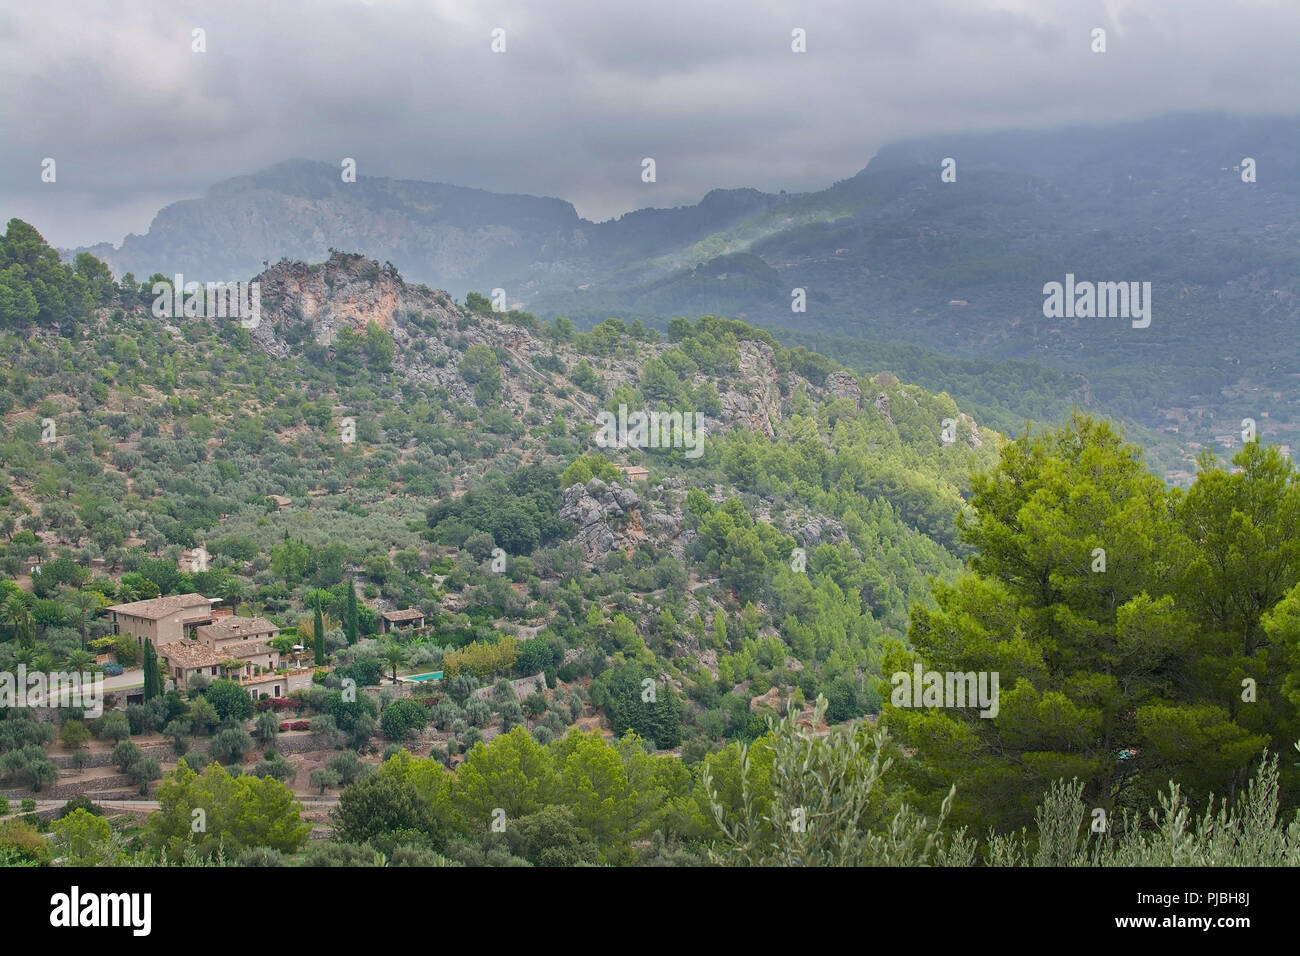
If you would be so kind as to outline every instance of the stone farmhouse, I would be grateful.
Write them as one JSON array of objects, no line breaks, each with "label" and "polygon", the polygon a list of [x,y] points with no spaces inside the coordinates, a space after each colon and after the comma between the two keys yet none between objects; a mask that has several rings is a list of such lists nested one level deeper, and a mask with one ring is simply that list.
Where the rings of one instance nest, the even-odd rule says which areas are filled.
[{"label": "stone farmhouse", "polygon": [[190,593],[114,605],[107,608],[113,633],[135,636],[141,648],[146,637],[159,649],[169,644],[185,639],[195,627],[211,623],[213,619],[213,606],[220,602],[219,598],[209,599],[198,593]]},{"label": "stone farmhouse", "polygon": [[114,632],[134,635],[142,647],[145,637],[154,642],[165,676],[179,689],[185,689],[196,674],[215,679],[225,678],[237,681],[255,698],[262,696],[285,697],[293,690],[311,687],[314,668],[283,659],[280,651],[270,645],[281,629],[263,618],[215,614],[211,606],[221,599],[208,599],[198,593],[141,601],[109,608]]},{"label": "stone farmhouse", "polygon": [[160,657],[164,659],[166,675],[174,680],[178,688],[186,688],[194,674],[236,680],[255,698],[263,696],[284,697],[294,690],[311,687],[313,667],[287,667],[280,652],[269,644],[279,635],[279,628],[265,619],[229,616],[195,628],[193,641],[177,642],[159,650]]}]

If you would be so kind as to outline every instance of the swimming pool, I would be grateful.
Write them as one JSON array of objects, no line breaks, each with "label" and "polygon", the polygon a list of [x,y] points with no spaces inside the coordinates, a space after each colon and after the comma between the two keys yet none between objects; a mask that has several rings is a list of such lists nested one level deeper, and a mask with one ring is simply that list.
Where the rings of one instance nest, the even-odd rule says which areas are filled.
[{"label": "swimming pool", "polygon": [[443,674],[441,671],[436,672],[431,672],[423,674],[411,675],[404,676],[400,679],[418,682],[423,682],[442,679]]}]

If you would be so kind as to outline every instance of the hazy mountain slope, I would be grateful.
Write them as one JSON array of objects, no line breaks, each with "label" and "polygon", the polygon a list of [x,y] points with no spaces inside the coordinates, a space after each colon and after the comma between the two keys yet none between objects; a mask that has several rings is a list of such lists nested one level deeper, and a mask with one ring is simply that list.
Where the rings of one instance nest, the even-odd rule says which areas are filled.
[{"label": "hazy mountain slope", "polygon": [[[230,319],[157,320],[149,313],[150,293],[120,290],[76,331],[5,321],[0,437],[4,484],[0,570],[24,584],[57,590],[54,577],[81,567],[115,600],[157,583],[167,594],[199,589],[289,628],[305,618],[316,594],[336,621],[345,580],[354,579],[372,607],[421,607],[431,630],[407,648],[414,666],[434,666],[451,650],[539,636],[517,663],[522,675],[543,668],[567,685],[635,672],[665,678],[684,698],[681,719],[646,734],[670,747],[684,739],[697,748],[762,731],[768,688],[781,686],[807,700],[826,689],[837,720],[872,710],[883,639],[903,636],[910,604],[927,601],[932,578],[952,579],[962,564],[955,525],[971,470],[991,465],[1001,436],[980,427],[951,400],[885,376],[862,378],[811,352],[783,349],[767,333],[724,319],[674,323],[669,336],[611,321],[583,335],[524,313],[477,313],[362,256],[337,253],[321,264],[282,261],[261,275],[262,320],[251,330]],[[597,441],[600,413],[622,407],[704,415],[701,449],[610,447]],[[50,605],[39,637],[53,659],[76,649],[76,630]],[[213,555],[208,571],[181,574],[175,564],[181,550],[200,544]],[[593,690],[591,717],[621,727],[617,700]],[[337,647],[336,665],[363,667],[378,649]],[[23,578],[31,557],[54,569],[35,583]],[[45,417],[54,421],[54,442],[41,441]]]},{"label": "hazy mountain slope", "polygon": [[[206,198],[168,206],[145,237],[130,237],[120,250],[95,248],[118,272],[201,271],[221,278],[244,277],[281,256],[322,259],[330,246],[352,248],[394,263],[408,276],[462,293],[497,288],[542,316],[569,315],[582,327],[613,315],[659,325],[674,315],[722,314],[755,324],[835,337],[915,344],[950,355],[1035,362],[1087,380],[1085,389],[1099,409],[1150,428],[1166,428],[1188,457],[1221,435],[1237,433],[1242,418],[1267,419],[1272,441],[1300,441],[1294,385],[1298,358],[1293,330],[1300,315],[1300,127],[1294,119],[1249,119],[1196,115],[1104,127],[939,137],[887,146],[857,175],[816,193],[773,196],[750,190],[716,190],[695,206],[641,210],[599,225],[583,220],[564,202],[365,177],[346,185],[331,165],[293,162],[214,187]],[[1135,329],[1124,319],[1045,319],[1042,312],[1044,282],[1063,281],[1069,272],[1080,280],[1151,282],[1153,306],[1150,328]],[[1244,184],[1234,167],[1247,155],[1257,162],[1258,182]],[[957,159],[957,182],[941,183],[938,169],[945,156]],[[805,289],[807,311],[791,312],[791,292]],[[1028,416],[1034,401],[1012,411]]]}]

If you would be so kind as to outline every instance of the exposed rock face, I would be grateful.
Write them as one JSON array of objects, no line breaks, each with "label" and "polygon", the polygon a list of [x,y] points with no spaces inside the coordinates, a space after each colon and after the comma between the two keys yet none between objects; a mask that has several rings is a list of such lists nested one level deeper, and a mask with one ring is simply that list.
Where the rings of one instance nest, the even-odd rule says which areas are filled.
[{"label": "exposed rock face", "polygon": [[[331,346],[345,326],[361,336],[371,321],[391,334],[396,350],[394,365],[404,378],[445,388],[456,402],[475,403],[473,387],[461,375],[459,365],[465,349],[451,346],[442,336],[425,332],[400,317],[417,314],[440,330],[455,328],[464,313],[444,292],[405,283],[398,275],[374,261],[353,255],[334,252],[326,262],[315,265],[285,261],[275,264],[256,278],[261,285],[262,322],[249,333],[262,348],[274,355],[287,356],[291,350],[289,335],[304,335],[319,345]],[[466,346],[482,344],[527,352],[544,348],[544,343],[515,329],[479,316],[456,334]]]},{"label": "exposed rock face", "polygon": [[846,371],[834,371],[827,376],[825,387],[828,393],[838,398],[847,398],[853,401],[855,407],[860,407],[862,395],[861,389],[854,375]]},{"label": "exposed rock face", "polygon": [[369,321],[392,331],[394,312],[405,307],[406,286],[395,274],[362,257],[334,253],[325,263],[311,265],[301,262],[281,261],[258,276],[265,320],[250,334],[263,344],[274,341],[278,327],[302,321],[311,322],[313,339],[320,344],[329,344],[344,326],[363,332]]},{"label": "exposed rock face", "polygon": [[883,391],[879,393],[874,402],[874,407],[892,427],[893,424],[890,407],[890,399],[886,392]]},{"label": "exposed rock face", "polygon": [[573,485],[563,491],[560,517],[576,525],[577,529],[573,540],[583,548],[585,555],[589,558],[602,556],[614,549],[616,537],[606,521],[611,514],[603,503],[583,485]]},{"label": "exposed rock face", "polygon": [[823,515],[787,516],[784,525],[785,531],[798,542],[801,547],[812,548],[824,542],[835,545],[848,541],[848,537],[843,525],[838,521]]},{"label": "exposed rock face", "polygon": [[682,534],[681,520],[677,515],[652,508],[642,512],[642,501],[635,491],[616,482],[608,484],[594,477],[585,485],[574,484],[563,491],[560,517],[578,527],[573,540],[582,547],[588,559],[597,559],[613,551],[635,546],[637,542],[651,535],[658,539],[675,539]]},{"label": "exposed rock face", "polygon": [[763,342],[745,340],[738,346],[739,372],[732,385],[719,395],[723,409],[722,417],[727,427],[742,426],[751,428],[772,439],[776,433],[776,425],[781,419],[781,401],[773,352],[770,346]]}]

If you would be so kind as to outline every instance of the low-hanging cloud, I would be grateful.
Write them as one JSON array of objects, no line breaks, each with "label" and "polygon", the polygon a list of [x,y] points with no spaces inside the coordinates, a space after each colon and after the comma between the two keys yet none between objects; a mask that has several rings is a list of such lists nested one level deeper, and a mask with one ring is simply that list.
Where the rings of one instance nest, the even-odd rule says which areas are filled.
[{"label": "low-hanging cloud", "polygon": [[[562,197],[588,218],[603,219],[637,208],[695,202],[711,187],[752,186],[769,191],[817,189],[858,172],[881,145],[904,137],[944,132],[1131,120],[1178,110],[1220,110],[1252,114],[1300,112],[1300,77],[1293,65],[1300,6],[1291,2],[1202,0],[910,0],[906,3],[832,0],[814,5],[734,0],[705,5],[689,0],[592,5],[588,0],[520,0],[467,4],[459,0],[306,0],[107,5],[91,0],[55,0],[0,12],[0,203],[5,214],[30,220],[57,246],[89,244],[144,230],[158,207],[289,157],[358,161],[358,172]],[[641,158],[656,158],[657,183],[641,182]],[[1091,30],[1107,29],[1107,53],[1091,52]],[[41,160],[57,160],[57,183],[41,183]],[[791,30],[806,30],[807,53],[791,52]],[[491,52],[491,31],[506,30],[506,53]],[[191,52],[191,31],[206,32],[206,53]]]}]

